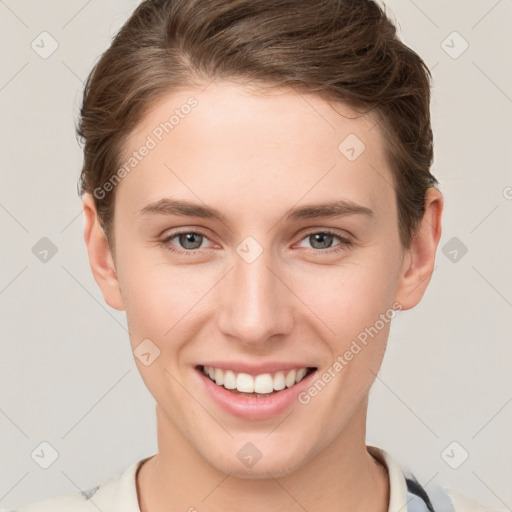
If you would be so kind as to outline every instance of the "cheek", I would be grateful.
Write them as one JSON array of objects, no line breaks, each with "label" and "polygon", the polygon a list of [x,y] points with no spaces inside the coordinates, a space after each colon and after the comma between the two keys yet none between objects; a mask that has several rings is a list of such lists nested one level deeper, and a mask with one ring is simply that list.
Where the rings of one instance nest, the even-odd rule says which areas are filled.
[{"label": "cheek", "polygon": [[123,295],[130,332],[134,339],[134,344],[138,338],[148,338],[158,340],[160,344],[176,337],[176,332],[191,322],[200,309],[199,305],[202,297],[211,286],[205,274],[197,271],[198,267],[188,266],[172,266],[160,263],[152,264],[147,261],[140,264],[133,260],[126,264],[123,276]]},{"label": "cheek", "polygon": [[354,260],[307,274],[294,277],[294,289],[307,307],[304,311],[310,310],[316,314],[325,327],[327,335],[331,338],[346,340],[357,335],[359,331],[374,324],[380,316],[388,311],[393,302],[396,279],[394,269],[389,263],[371,256],[359,261]]},{"label": "cheek", "polygon": [[316,319],[308,312],[306,322],[318,326],[319,337],[324,339],[329,353],[329,359],[325,362],[331,373],[325,376],[325,382],[329,381],[325,395],[325,402],[319,401],[318,406],[330,404],[340,412],[340,418],[344,418],[343,410],[352,408],[363,398],[372,384],[383,360],[391,323],[396,313],[392,309],[396,276],[394,268],[388,252],[387,259],[376,254],[353,263],[323,270],[323,274],[311,275],[302,278],[303,300],[320,320]]}]

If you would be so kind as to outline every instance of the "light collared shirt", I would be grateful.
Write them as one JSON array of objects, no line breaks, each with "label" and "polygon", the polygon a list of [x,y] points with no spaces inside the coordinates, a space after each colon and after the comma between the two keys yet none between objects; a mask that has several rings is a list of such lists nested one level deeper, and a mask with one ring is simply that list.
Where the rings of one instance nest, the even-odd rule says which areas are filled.
[{"label": "light collared shirt", "polygon": [[[151,456],[133,463],[121,473],[112,477],[101,484],[82,492],[76,491],[63,494],[30,503],[10,512],[99,512],[141,512],[137,493],[136,476],[138,468]],[[416,488],[411,484],[411,480],[415,480],[412,472],[408,477],[388,452],[380,448],[367,445],[369,453],[383,463],[387,470],[389,478],[390,489],[388,512],[431,512],[430,504],[435,512],[496,512],[479,504],[460,494],[439,485],[428,485],[427,498],[428,503],[412,490],[418,492]],[[412,491],[407,487],[411,486]]]}]

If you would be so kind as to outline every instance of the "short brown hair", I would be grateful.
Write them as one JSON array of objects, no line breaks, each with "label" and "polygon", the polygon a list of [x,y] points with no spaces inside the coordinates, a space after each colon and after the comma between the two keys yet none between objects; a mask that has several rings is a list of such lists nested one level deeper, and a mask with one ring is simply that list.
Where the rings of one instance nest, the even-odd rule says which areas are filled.
[{"label": "short brown hair", "polygon": [[423,215],[426,189],[439,183],[429,171],[434,157],[430,115],[430,71],[421,58],[398,39],[395,26],[377,3],[370,0],[145,0],[138,6],[93,68],[86,81],[77,132],[84,145],[84,160],[79,182],[79,193],[93,193],[98,215],[112,249],[114,241],[113,232],[114,190],[99,197],[94,191],[102,188],[119,168],[124,141],[158,99],[173,91],[222,78],[269,86],[289,86],[302,93],[316,93],[325,99],[343,102],[354,109],[375,110],[385,139],[387,155],[392,168],[397,204],[400,241],[407,249]]}]

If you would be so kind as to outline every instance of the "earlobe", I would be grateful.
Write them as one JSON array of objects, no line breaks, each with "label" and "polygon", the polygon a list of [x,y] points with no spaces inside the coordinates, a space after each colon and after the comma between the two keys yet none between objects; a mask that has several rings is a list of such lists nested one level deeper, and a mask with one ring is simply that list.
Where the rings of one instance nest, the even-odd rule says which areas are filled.
[{"label": "earlobe", "polygon": [[90,265],[94,278],[100,289],[107,304],[113,308],[120,311],[125,309],[115,265],[111,253],[106,236],[99,222],[92,195],[86,193],[83,198],[84,220],[84,239],[87,249]]},{"label": "earlobe", "polygon": [[443,197],[440,191],[431,186],[425,194],[425,211],[423,217],[409,249],[404,258],[399,285],[394,299],[402,305],[401,309],[406,310],[415,307],[421,300],[431,279],[434,269],[435,257],[442,230]]}]

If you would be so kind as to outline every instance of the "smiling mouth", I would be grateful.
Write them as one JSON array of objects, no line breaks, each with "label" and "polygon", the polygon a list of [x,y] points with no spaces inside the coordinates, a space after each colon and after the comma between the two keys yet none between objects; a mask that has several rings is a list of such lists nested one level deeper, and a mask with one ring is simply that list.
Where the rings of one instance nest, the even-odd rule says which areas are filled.
[{"label": "smiling mouth", "polygon": [[261,398],[270,396],[280,392],[297,384],[316,370],[316,367],[307,367],[296,369],[266,373],[254,376],[246,373],[236,373],[230,370],[210,367],[203,365],[199,365],[195,367],[214,383],[232,393],[239,396],[243,396],[253,398]]}]

